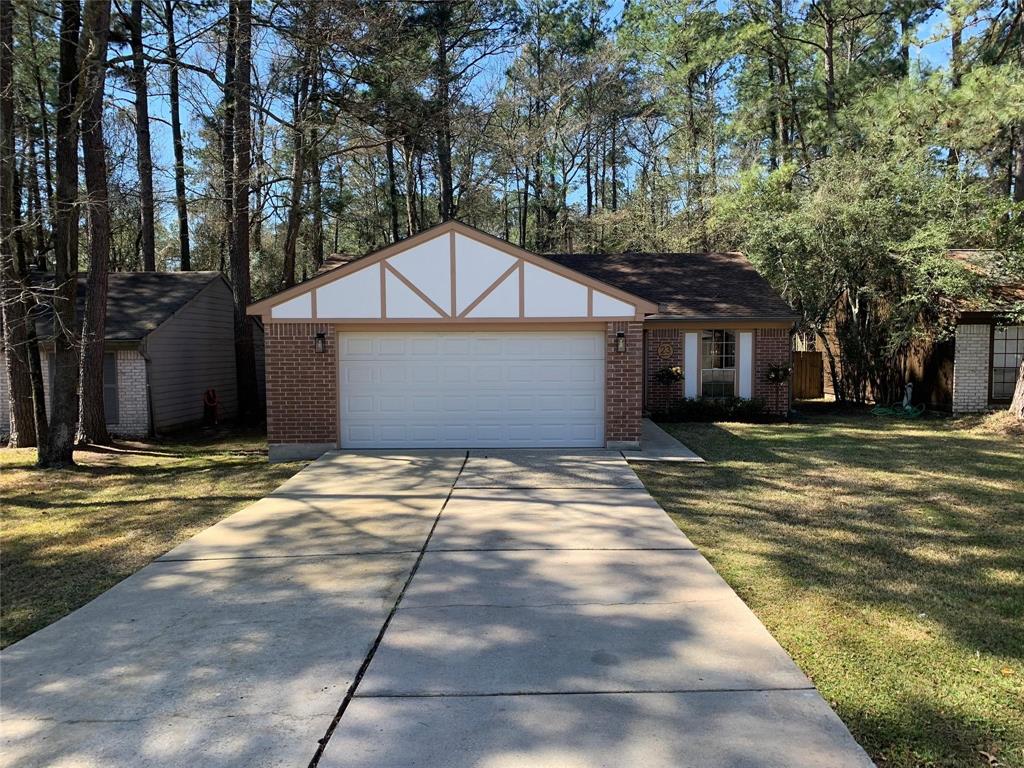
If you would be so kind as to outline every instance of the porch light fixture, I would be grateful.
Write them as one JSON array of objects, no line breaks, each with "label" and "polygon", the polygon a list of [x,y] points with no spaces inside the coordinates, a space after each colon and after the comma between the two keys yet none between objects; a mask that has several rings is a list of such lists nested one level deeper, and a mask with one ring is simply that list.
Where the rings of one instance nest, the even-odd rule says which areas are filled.
[{"label": "porch light fixture", "polygon": [[621,331],[616,333],[616,345],[617,351],[621,353],[625,352],[626,346],[625,333]]},{"label": "porch light fixture", "polygon": [[314,342],[314,351],[317,353],[326,353],[326,333],[322,332],[315,333]]}]

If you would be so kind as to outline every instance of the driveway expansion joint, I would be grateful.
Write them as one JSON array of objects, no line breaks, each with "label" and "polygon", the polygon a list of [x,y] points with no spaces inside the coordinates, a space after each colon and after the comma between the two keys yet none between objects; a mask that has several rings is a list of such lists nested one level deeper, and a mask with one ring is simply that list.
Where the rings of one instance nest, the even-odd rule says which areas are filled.
[{"label": "driveway expansion joint", "polygon": [[453,493],[456,485],[469,459],[469,452],[466,451],[463,461],[439,510],[424,540],[417,557],[389,613],[385,619],[372,645],[359,668],[324,736],[318,740],[318,746],[307,768],[316,768],[328,743],[336,730],[350,703],[356,695],[359,686],[374,657],[394,617],[405,594],[417,572],[427,551],[430,540]]},{"label": "driveway expansion joint", "polygon": [[388,556],[418,553],[419,549],[399,549],[397,550],[371,550],[365,551],[308,553],[289,555],[236,555],[185,557],[172,558],[162,557],[151,562],[154,564],[191,562],[241,560],[282,560],[335,558],[348,557]]}]

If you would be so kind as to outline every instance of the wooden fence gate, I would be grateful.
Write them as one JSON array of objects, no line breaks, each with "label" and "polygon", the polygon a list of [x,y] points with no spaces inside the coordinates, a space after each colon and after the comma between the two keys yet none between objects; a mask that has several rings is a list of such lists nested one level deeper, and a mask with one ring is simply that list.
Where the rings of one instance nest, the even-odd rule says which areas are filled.
[{"label": "wooden fence gate", "polygon": [[818,351],[795,352],[793,354],[793,371],[792,375],[793,395],[794,399],[818,399],[824,397],[824,389],[823,362],[822,353]]}]

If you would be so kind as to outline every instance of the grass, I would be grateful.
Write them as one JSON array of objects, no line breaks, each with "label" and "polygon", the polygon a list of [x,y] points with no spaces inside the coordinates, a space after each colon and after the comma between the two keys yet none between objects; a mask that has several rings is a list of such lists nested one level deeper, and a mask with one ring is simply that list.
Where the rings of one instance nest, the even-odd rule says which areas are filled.
[{"label": "grass", "polygon": [[192,535],[265,494],[299,469],[302,463],[268,464],[262,435],[220,435],[200,437],[192,443],[122,444],[115,449],[75,451],[76,470],[46,471],[35,468],[35,449],[0,449],[0,552],[3,561],[0,570],[0,647],[7,646],[76,609]]},{"label": "grass", "polygon": [[663,426],[709,461],[708,465],[634,465],[648,488],[805,671],[879,766],[1024,766],[1024,439],[1000,419],[953,420],[936,416],[910,421],[877,418],[864,414],[817,414],[789,424],[676,424]]}]

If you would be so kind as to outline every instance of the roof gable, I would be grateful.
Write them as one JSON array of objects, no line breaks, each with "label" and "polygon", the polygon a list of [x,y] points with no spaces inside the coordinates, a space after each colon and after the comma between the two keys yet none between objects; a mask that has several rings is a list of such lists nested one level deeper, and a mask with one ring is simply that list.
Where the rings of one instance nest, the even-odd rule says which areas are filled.
[{"label": "roof gable", "polygon": [[610,320],[639,318],[658,309],[654,303],[457,222],[447,222],[360,259],[354,260],[250,306],[248,311],[270,321],[452,321],[590,319]]}]

